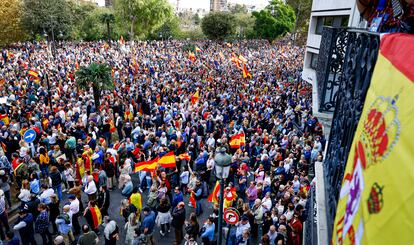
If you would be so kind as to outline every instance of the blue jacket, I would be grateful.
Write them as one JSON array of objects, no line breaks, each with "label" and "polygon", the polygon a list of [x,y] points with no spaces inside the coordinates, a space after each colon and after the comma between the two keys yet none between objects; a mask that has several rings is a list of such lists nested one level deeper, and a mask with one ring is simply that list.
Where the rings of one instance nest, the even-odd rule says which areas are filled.
[{"label": "blue jacket", "polygon": [[[153,231],[155,224],[155,212],[153,211],[151,211],[148,215],[144,217],[142,224],[142,230],[145,230],[143,229],[148,228],[148,234],[153,232]],[[213,231],[214,233],[214,228]]]},{"label": "blue jacket", "polygon": [[58,231],[62,234],[68,234],[71,229],[71,223],[67,224],[65,220],[60,216],[56,219],[56,223],[58,227]]},{"label": "blue jacket", "polygon": [[213,223],[210,225],[206,225],[206,230],[201,234],[201,238],[207,237],[210,240],[208,241],[213,241],[214,239],[215,232],[214,234],[215,228],[215,224]]},{"label": "blue jacket", "polygon": [[183,193],[181,192],[177,193],[179,194],[174,194],[173,200],[172,203],[172,207],[176,207],[178,204],[178,203],[183,201]]},{"label": "blue jacket", "polygon": [[132,181],[129,181],[125,186],[122,191],[122,195],[127,196],[129,197],[131,194],[133,190],[133,186]]}]

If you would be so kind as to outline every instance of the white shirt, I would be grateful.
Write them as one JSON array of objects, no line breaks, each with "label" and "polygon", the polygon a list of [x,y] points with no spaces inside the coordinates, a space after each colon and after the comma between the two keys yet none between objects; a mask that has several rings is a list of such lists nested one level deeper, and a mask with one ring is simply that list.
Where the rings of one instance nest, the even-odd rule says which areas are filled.
[{"label": "white shirt", "polygon": [[181,173],[180,176],[180,180],[181,184],[188,184],[189,180],[189,171],[185,171]]},{"label": "white shirt", "polygon": [[42,202],[46,204],[50,204],[51,201],[50,198],[51,195],[54,194],[54,190],[51,188],[44,190],[43,192],[40,196],[41,203]]},{"label": "white shirt", "polygon": [[91,194],[95,194],[97,190],[95,182],[92,180],[93,181],[89,182],[86,184],[84,192],[89,195]]},{"label": "white shirt", "polygon": [[272,203],[271,198],[266,198],[265,196],[262,200],[262,206],[264,210],[263,210],[264,212],[269,211],[270,211],[272,207]]},{"label": "white shirt", "polygon": [[29,190],[25,189],[21,189],[21,191],[18,197],[22,202],[26,202],[30,201],[31,194]]},{"label": "white shirt", "polygon": [[237,229],[236,232],[236,237],[242,236],[242,235],[245,230],[249,230],[250,228],[250,224],[248,222],[245,224],[241,224],[243,223],[236,224]]},{"label": "white shirt", "polygon": [[70,202],[70,209],[72,213],[73,214],[77,214],[79,211],[79,200],[76,198]]},{"label": "white shirt", "polygon": [[209,138],[206,143],[207,143],[208,146],[213,147],[215,146],[215,139],[213,138]]}]

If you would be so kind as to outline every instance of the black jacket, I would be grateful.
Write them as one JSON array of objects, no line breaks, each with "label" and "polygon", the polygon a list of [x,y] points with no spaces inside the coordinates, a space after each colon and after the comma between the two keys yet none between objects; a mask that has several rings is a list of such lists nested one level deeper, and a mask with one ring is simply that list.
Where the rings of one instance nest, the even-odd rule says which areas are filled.
[{"label": "black jacket", "polygon": [[173,210],[172,215],[173,219],[172,220],[172,226],[176,228],[182,228],[184,224],[185,220],[186,214],[185,208],[178,209],[176,206]]}]

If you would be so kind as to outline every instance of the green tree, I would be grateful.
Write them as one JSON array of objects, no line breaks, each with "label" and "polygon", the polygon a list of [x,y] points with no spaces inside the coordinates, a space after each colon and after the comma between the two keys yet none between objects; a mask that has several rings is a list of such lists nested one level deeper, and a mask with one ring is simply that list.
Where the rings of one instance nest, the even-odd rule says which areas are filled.
[{"label": "green tree", "polygon": [[236,29],[235,18],[231,13],[219,12],[210,13],[202,19],[201,27],[204,34],[210,39],[217,39],[222,40],[234,34]]},{"label": "green tree", "polygon": [[256,19],[254,28],[258,37],[263,38],[270,40],[274,40],[277,37],[285,35],[293,29],[295,22],[295,15],[294,10],[290,6],[285,4],[279,0],[272,0],[268,6],[263,10],[259,12],[253,12],[253,15]]},{"label": "green tree", "polygon": [[45,30],[49,35],[54,34],[60,32],[67,33],[71,28],[71,19],[72,19],[70,7],[68,1],[64,0],[22,0],[22,21],[25,28],[29,33],[33,33],[33,35],[42,34]]},{"label": "green tree", "polygon": [[131,39],[135,39],[135,33],[140,33],[140,37],[146,37],[154,31],[165,23],[165,21],[171,18],[173,12],[170,4],[165,0],[117,0],[114,5],[117,11],[117,15],[121,17],[126,23],[130,22],[130,35]]},{"label": "green tree", "polygon": [[111,24],[115,22],[115,16],[111,13],[103,13],[100,17],[100,19],[102,23],[106,24],[107,32],[107,34],[108,42],[111,38],[110,28],[110,24]]},{"label": "green tree", "polygon": [[169,38],[176,39],[180,39],[182,35],[182,33],[179,26],[179,22],[178,17],[177,17],[173,15],[170,19],[169,19],[159,28],[153,32],[150,36],[151,39],[171,39]]},{"label": "green tree", "polygon": [[25,39],[26,37],[25,33],[22,27],[21,19],[20,17],[22,12],[20,0],[8,0],[6,1],[0,1],[0,46]]},{"label": "green tree", "polygon": [[78,88],[88,90],[92,87],[93,91],[94,100],[96,109],[99,110],[100,104],[100,98],[102,91],[107,90],[114,90],[114,84],[112,80],[111,72],[111,68],[106,64],[91,63],[88,67],[82,66],[76,73],[76,81]]},{"label": "green tree", "polygon": [[304,42],[307,36],[308,28],[309,24],[312,5],[312,0],[287,0],[286,3],[291,6],[294,10],[296,15],[296,19],[295,26],[293,31],[295,42],[298,38],[302,42]]}]

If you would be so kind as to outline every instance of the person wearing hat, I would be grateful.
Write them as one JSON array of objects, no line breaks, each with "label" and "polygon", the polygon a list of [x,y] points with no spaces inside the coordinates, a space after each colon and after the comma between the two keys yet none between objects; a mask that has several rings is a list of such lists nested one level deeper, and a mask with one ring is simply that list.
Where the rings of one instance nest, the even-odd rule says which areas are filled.
[{"label": "person wearing hat", "polygon": [[3,226],[5,228],[6,232],[6,234],[9,230],[9,226],[7,214],[6,210],[6,206],[4,194],[3,190],[0,189],[0,236],[1,240],[4,240],[5,238],[5,234],[3,230]]},{"label": "person wearing hat", "polygon": [[33,216],[32,214],[27,212],[28,211],[24,209],[20,209],[17,219],[16,224],[13,228],[15,230],[19,231],[20,237],[22,241],[23,244],[32,245],[37,245],[37,244],[34,237],[33,221]]}]

